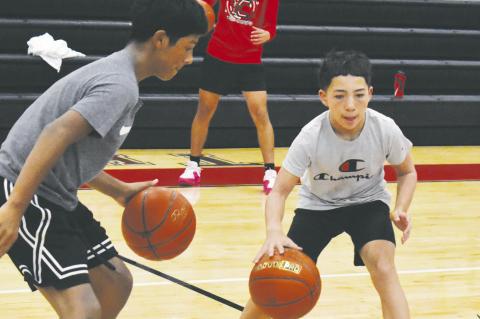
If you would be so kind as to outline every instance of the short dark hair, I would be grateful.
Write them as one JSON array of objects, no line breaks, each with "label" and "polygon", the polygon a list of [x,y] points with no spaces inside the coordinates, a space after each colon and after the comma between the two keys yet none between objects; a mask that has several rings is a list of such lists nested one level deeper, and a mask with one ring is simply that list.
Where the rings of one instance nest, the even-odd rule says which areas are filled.
[{"label": "short dark hair", "polygon": [[208,26],[204,10],[200,4],[195,0],[136,0],[132,6],[131,13],[132,25],[130,41],[140,42],[144,42],[154,35],[157,30],[164,30],[170,39],[171,44],[175,44],[178,39],[190,35],[202,35],[206,33]]},{"label": "short dark hair", "polygon": [[352,50],[344,51],[339,51],[331,50],[325,57],[319,71],[319,85],[320,89],[326,90],[334,77],[339,76],[347,76],[345,75],[359,76],[364,78],[369,87],[371,83],[372,70],[369,58],[362,52]]}]

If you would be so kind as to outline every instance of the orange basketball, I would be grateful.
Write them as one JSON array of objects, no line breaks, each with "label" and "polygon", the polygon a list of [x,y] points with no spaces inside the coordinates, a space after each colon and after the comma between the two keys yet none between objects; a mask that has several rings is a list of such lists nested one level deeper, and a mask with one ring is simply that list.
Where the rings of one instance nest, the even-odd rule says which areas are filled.
[{"label": "orange basketball", "polygon": [[276,319],[289,319],[300,318],[309,312],[315,305],[319,297],[321,289],[321,281],[318,269],[312,260],[306,255],[300,251],[293,249],[286,248],[283,255],[276,253],[271,257],[265,255],[256,263],[251,272],[249,282],[249,288],[252,301],[266,314]]},{"label": "orange basketball", "polygon": [[212,7],[206,2],[202,0],[197,0],[198,3],[203,7],[205,14],[206,17],[208,21],[208,32],[209,32],[213,29],[215,22],[216,16],[215,18],[215,13]]},{"label": "orange basketball", "polygon": [[196,218],[192,207],[188,201],[182,194],[177,191],[160,187],[150,187],[135,195],[128,203],[124,210],[122,217],[122,230],[123,236],[128,246],[139,256],[152,260],[164,260],[173,258],[179,255],[188,247],[192,240],[196,229]]}]

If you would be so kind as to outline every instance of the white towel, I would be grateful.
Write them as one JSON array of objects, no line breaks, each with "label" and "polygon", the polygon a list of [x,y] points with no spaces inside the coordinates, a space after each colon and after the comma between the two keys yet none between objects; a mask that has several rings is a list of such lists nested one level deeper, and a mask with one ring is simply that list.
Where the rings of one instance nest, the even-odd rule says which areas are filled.
[{"label": "white towel", "polygon": [[81,57],[85,56],[83,53],[75,51],[69,48],[66,42],[61,39],[55,41],[50,34],[46,33],[40,36],[33,37],[27,42],[28,46],[28,54],[39,56],[51,66],[59,72],[62,64],[62,59],[66,58],[77,57]]}]

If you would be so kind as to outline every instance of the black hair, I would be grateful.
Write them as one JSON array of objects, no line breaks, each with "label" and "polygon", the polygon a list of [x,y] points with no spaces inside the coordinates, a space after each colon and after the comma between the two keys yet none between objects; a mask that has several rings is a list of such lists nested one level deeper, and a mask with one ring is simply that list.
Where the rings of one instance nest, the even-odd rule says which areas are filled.
[{"label": "black hair", "polygon": [[170,39],[172,46],[179,38],[191,35],[204,35],[207,31],[208,25],[203,7],[195,0],[136,0],[132,6],[131,12],[132,26],[131,30],[130,41],[140,42],[144,42],[154,35],[155,31],[164,30]]},{"label": "black hair", "polygon": [[344,51],[339,51],[331,50],[325,57],[319,71],[319,86],[321,90],[326,90],[334,77],[339,76],[347,76],[345,75],[359,76],[364,78],[368,86],[371,86],[372,69],[369,58],[362,52],[352,50]]}]

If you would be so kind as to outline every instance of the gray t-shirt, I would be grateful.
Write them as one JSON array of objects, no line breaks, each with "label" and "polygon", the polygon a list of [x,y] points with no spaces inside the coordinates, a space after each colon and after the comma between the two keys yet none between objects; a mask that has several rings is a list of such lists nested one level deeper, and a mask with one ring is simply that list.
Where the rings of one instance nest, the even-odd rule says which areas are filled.
[{"label": "gray t-shirt", "polygon": [[323,113],[304,126],[290,147],[282,166],[290,173],[301,178],[302,184],[299,195],[298,208],[314,210],[327,210],[345,206],[379,200],[390,206],[391,195],[386,188],[386,183],[384,179],[384,164],[385,160],[394,165],[402,164],[413,145],[403,134],[400,129],[393,120],[371,109],[367,109],[365,125],[360,134],[355,140],[351,141],[344,140],[336,135],[329,120],[329,110]]},{"label": "gray t-shirt", "polygon": [[78,203],[77,192],[78,187],[89,181],[101,171],[119,148],[127,136],[133,123],[135,114],[142,105],[139,99],[139,90],[134,68],[134,58],[127,48],[87,65],[73,72],[55,83],[26,110],[14,125],[0,148],[0,175],[11,181],[15,182],[26,159],[45,126],[71,109],[81,114],[95,130],[90,135],[76,143],[69,146],[38,188],[37,194],[69,210],[73,210]]}]

